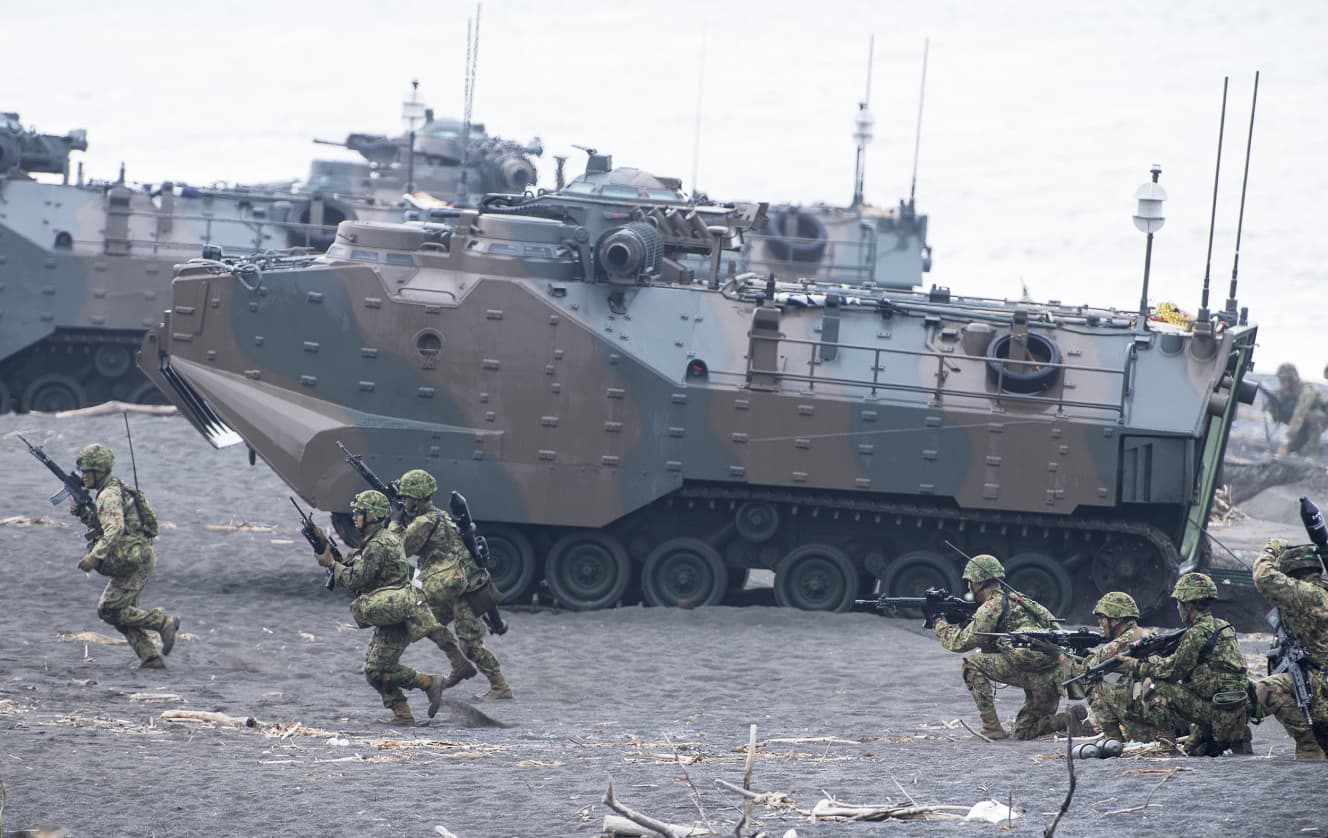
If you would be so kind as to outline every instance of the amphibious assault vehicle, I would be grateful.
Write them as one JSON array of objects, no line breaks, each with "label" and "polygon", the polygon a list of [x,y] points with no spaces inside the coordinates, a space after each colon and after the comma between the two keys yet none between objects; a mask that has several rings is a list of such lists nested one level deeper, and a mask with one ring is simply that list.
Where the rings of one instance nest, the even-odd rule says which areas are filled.
[{"label": "amphibious assault vehicle", "polygon": [[[342,220],[401,221],[414,206],[402,200],[405,183],[396,166],[383,166],[365,179],[278,186],[196,188],[167,182],[154,185],[128,185],[122,173],[115,182],[84,182],[81,174],[70,183],[68,152],[87,148],[83,130],[60,136],[24,131],[16,114],[0,114],[0,410],[58,411],[112,399],[142,402],[162,400],[157,389],[134,366],[134,352],[146,329],[156,324],[168,302],[173,265],[197,254],[203,244],[234,254],[303,247],[326,250]],[[471,157],[477,172],[508,171],[514,187],[532,182],[534,169],[526,158],[504,141],[484,135],[481,127]],[[457,196],[443,187],[456,186],[456,172],[422,155],[422,178],[414,185],[443,201]],[[62,182],[41,182],[32,173],[65,174]]]},{"label": "amphibious assault vehicle", "polygon": [[1240,317],[1175,326],[1111,308],[965,297],[938,286],[924,291],[795,280],[737,270],[742,243],[765,223],[767,207],[693,205],[671,180],[611,166],[596,154],[582,179],[539,197],[490,196],[477,207],[414,224],[343,223],[326,255],[299,259],[197,260],[178,269],[167,318],[144,339],[140,365],[214,445],[242,441],[350,537],[346,504],[364,485],[336,444],[358,453],[386,480],[418,466],[465,493],[490,542],[499,586],[515,599],[541,579],[564,606],[605,608],[638,594],[654,606],[720,603],[752,568],[773,568],[776,601],[807,609],[843,610],[872,590],[912,594],[934,584],[957,591],[965,553],[990,552],[1003,558],[1011,583],[1065,616],[1084,609],[1104,590],[1127,590],[1147,609],[1162,603],[1181,563],[1198,559],[1222,451],[1251,360],[1256,328]]}]

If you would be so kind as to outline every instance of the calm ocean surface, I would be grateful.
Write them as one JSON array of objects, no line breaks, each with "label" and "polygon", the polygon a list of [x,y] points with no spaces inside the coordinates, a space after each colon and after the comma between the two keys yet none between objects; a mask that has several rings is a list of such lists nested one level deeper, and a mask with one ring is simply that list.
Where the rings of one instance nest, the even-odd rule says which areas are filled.
[{"label": "calm ocean surface", "polygon": [[[854,176],[853,119],[867,79],[867,36],[876,36],[870,101],[877,125],[866,168],[868,200],[890,206],[909,193],[924,39],[931,42],[917,184],[918,209],[929,214],[936,265],[929,280],[965,293],[1015,297],[1025,282],[1035,297],[1136,308],[1145,240],[1132,226],[1133,192],[1160,163],[1168,222],[1155,241],[1150,298],[1196,310],[1205,267],[1223,75],[1231,77],[1211,273],[1211,308],[1223,305],[1230,280],[1254,72],[1262,71],[1241,253],[1239,298],[1260,325],[1259,371],[1293,359],[1307,378],[1318,378],[1328,357],[1318,312],[1328,291],[1328,238],[1323,232],[1328,181],[1328,4],[1320,2],[931,2],[582,2],[491,0],[483,5],[474,118],[513,140],[543,137],[542,185],[552,185],[552,153],[568,153],[571,175],[583,168],[577,143],[613,153],[616,162],[680,177],[715,197],[848,203]],[[438,113],[460,115],[468,2],[316,3],[238,1],[220,4],[127,1],[19,5],[7,11],[0,74],[8,82],[1,106],[46,132],[88,129],[85,169],[91,177],[112,178],[123,160],[133,181],[260,181],[300,177],[313,156],[335,156],[309,142],[357,131],[396,133],[411,77]],[[699,111],[700,154],[692,155]]]}]

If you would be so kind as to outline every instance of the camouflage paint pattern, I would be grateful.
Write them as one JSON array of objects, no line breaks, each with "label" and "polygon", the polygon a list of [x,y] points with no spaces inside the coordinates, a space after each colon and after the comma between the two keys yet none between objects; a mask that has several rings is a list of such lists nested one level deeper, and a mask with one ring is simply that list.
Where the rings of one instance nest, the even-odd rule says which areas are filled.
[{"label": "camouflage paint pattern", "polygon": [[1271,539],[1254,562],[1253,576],[1256,587],[1263,596],[1280,611],[1280,616],[1291,633],[1302,645],[1310,661],[1305,673],[1311,689],[1313,727],[1307,724],[1296,702],[1290,674],[1286,672],[1256,680],[1256,694],[1260,711],[1275,716],[1293,738],[1311,731],[1322,747],[1328,744],[1328,683],[1325,679],[1325,665],[1328,661],[1328,583],[1321,577],[1309,580],[1296,579],[1278,569],[1278,555],[1289,546],[1282,539]]},{"label": "camouflage paint pattern", "polygon": [[[959,560],[943,543],[1006,557],[1013,584],[1061,611],[1097,591],[1125,590],[1146,609],[1162,602],[1181,562],[1196,557],[1198,541],[1256,330],[1240,323],[1207,335],[1155,322],[1142,331],[1129,313],[1102,308],[957,297],[942,288],[927,292],[825,286],[737,273],[739,240],[764,214],[747,207],[707,207],[647,198],[669,185],[633,169],[573,181],[566,191],[528,199],[502,198],[434,225],[343,224],[327,255],[307,263],[267,266],[260,283],[236,281],[236,265],[184,265],[173,288],[173,311],[144,342],[143,369],[172,372],[154,376],[213,439],[232,429],[306,499],[325,509],[340,509],[361,484],[335,447],[340,439],[384,474],[418,466],[466,494],[481,520],[527,542],[518,559],[572,608],[615,603],[633,569],[654,558],[664,578],[720,568],[774,567],[778,600],[803,607],[844,609],[862,585],[953,584]],[[656,269],[625,276],[603,244],[637,222],[656,226],[663,255]],[[595,565],[595,593],[576,594],[569,566]],[[1027,363],[994,355],[1002,347],[1029,346]],[[605,198],[609,188],[639,192],[636,200]]]}]

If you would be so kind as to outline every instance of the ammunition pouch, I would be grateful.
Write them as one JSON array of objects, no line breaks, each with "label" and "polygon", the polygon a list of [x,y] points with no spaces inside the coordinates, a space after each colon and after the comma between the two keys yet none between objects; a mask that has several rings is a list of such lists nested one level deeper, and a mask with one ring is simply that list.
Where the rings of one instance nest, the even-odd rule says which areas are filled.
[{"label": "ammunition pouch", "polygon": [[1248,704],[1249,698],[1247,690],[1225,690],[1217,692],[1213,695],[1212,700],[1213,704],[1220,710],[1227,711],[1233,711],[1244,705]]},{"label": "ammunition pouch", "polygon": [[351,611],[357,625],[361,628],[395,625],[406,622],[421,597],[412,586],[407,585],[399,586],[380,588],[358,596],[351,602]]},{"label": "ammunition pouch", "polygon": [[484,585],[476,590],[465,593],[463,597],[476,615],[482,615],[501,604],[504,595],[489,578]]}]

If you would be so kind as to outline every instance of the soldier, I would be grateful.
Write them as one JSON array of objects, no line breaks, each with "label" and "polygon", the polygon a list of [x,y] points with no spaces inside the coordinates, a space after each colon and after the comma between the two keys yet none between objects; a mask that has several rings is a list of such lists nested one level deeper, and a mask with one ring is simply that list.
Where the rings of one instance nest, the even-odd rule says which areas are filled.
[{"label": "soldier", "polygon": [[968,561],[962,576],[979,605],[970,623],[963,627],[948,624],[943,618],[937,620],[935,632],[945,649],[955,652],[982,649],[963,660],[963,679],[973,697],[982,721],[982,734],[991,740],[1008,737],[996,713],[992,681],[1018,686],[1024,690],[1025,700],[1016,717],[1012,732],[1016,739],[1032,739],[1051,732],[1066,730],[1072,713],[1080,723],[1088,714],[1083,705],[1073,705],[1069,713],[1057,713],[1062,683],[1067,675],[1064,656],[1029,648],[1015,648],[1005,638],[986,638],[977,633],[1059,628],[1055,618],[1045,607],[1003,585],[1004,569],[993,555],[978,555]]},{"label": "soldier", "polygon": [[[86,535],[88,550],[78,563],[78,568],[85,572],[95,571],[110,578],[98,602],[98,616],[122,633],[139,658],[141,669],[165,669],[163,656],[170,654],[181,622],[177,616],[169,616],[161,607],[146,611],[138,607],[140,596],[157,562],[150,543],[157,533],[156,517],[144,496],[112,476],[114,457],[111,449],[99,444],[91,444],[82,449],[76,461],[83,483],[95,496],[96,512],[72,510],[89,529]],[[161,641],[160,652],[144,630],[158,631]]]},{"label": "soldier", "polygon": [[1188,629],[1175,652],[1166,658],[1154,656],[1142,661],[1128,657],[1119,658],[1123,668],[1133,671],[1137,679],[1151,678],[1151,688],[1143,697],[1144,711],[1149,723],[1164,730],[1172,714],[1190,723],[1190,733],[1182,749],[1189,756],[1219,756],[1229,747],[1234,755],[1252,754],[1248,724],[1250,687],[1244,659],[1239,649],[1234,628],[1228,623],[1213,616],[1210,609],[1218,594],[1215,582],[1206,574],[1193,572],[1184,575],[1176,583],[1173,593],[1181,620]]},{"label": "soldier", "polygon": [[[476,563],[462,541],[450,516],[431,502],[438,483],[425,470],[413,469],[400,476],[399,490],[409,523],[404,527],[394,523],[394,531],[401,532],[407,555],[417,556],[423,589],[440,627],[429,636],[448,657],[453,667],[444,685],[450,687],[482,671],[489,682],[491,689],[475,698],[485,702],[514,697],[496,658],[482,643],[487,628],[466,595],[489,583],[488,573]],[[459,647],[446,626],[454,618]]]},{"label": "soldier", "polygon": [[[1117,683],[1097,682],[1089,687],[1088,700],[1095,721],[1105,736],[1122,741],[1152,741],[1159,738],[1159,734],[1170,735],[1175,728],[1174,720],[1160,732],[1149,723],[1139,702],[1133,697],[1137,681],[1128,671]],[[1136,602],[1129,594],[1122,592],[1109,592],[1102,596],[1091,612],[1098,618],[1099,628],[1108,641],[1085,660],[1083,666],[1092,667],[1124,653],[1131,643],[1144,638],[1144,630],[1137,624],[1140,614]]]},{"label": "soldier", "polygon": [[1321,562],[1312,545],[1289,548],[1285,539],[1275,538],[1269,540],[1253,566],[1254,583],[1261,594],[1278,608],[1285,626],[1304,649],[1309,659],[1305,674],[1311,688],[1311,714],[1313,725],[1308,724],[1296,703],[1290,674],[1284,672],[1261,679],[1254,685],[1259,708],[1275,716],[1296,743],[1295,759],[1325,760],[1324,746],[1328,741],[1328,686],[1325,682],[1325,664],[1328,660],[1328,584],[1323,579]]},{"label": "soldier", "polygon": [[374,489],[357,494],[350,506],[361,541],[360,549],[347,556],[344,563],[337,563],[328,548],[316,556],[319,565],[332,569],[335,581],[357,594],[352,603],[352,613],[360,627],[375,627],[364,664],[365,679],[380,694],[384,706],[394,713],[389,724],[414,725],[415,721],[402,689],[414,687],[425,692],[429,700],[428,715],[432,718],[439,711],[444,682],[441,676],[423,674],[402,665],[400,659],[408,645],[436,630],[437,624],[429,610],[422,603],[411,582],[412,572],[399,539],[386,529],[391,510],[386,496]]},{"label": "soldier", "polygon": [[1285,442],[1279,447],[1278,454],[1296,453],[1308,456],[1317,456],[1320,451],[1320,437],[1328,425],[1328,405],[1315,387],[1307,382],[1301,382],[1296,366],[1284,362],[1276,371],[1279,382],[1278,399],[1284,413],[1274,419],[1281,418],[1288,412]]}]

